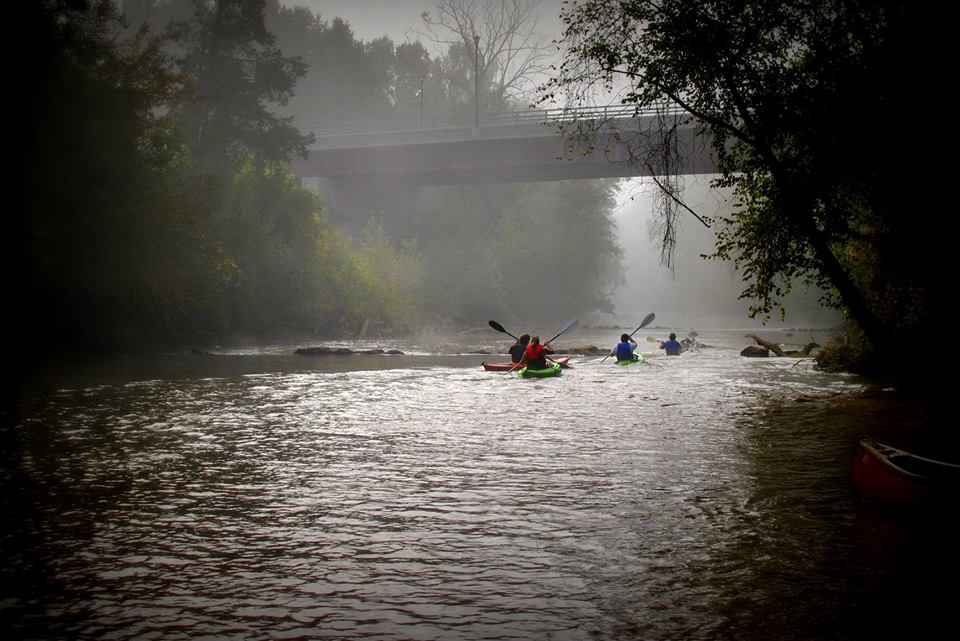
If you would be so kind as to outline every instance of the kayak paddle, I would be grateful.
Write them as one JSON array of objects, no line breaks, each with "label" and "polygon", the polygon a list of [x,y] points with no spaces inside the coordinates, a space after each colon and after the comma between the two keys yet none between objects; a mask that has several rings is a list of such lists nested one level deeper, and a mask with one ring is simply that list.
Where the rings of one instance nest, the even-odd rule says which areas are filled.
[{"label": "kayak paddle", "polygon": [[[561,331],[546,343],[550,343],[561,335],[571,330],[576,326],[578,322],[576,319],[571,319],[565,326]],[[556,363],[557,361],[553,359],[548,356],[544,356],[550,361]]]},{"label": "kayak paddle", "polygon": [[[519,338],[515,336],[509,332],[499,323],[491,319],[488,323],[490,327],[499,332],[504,333],[519,341]],[[516,367],[519,364],[519,360],[515,365],[506,371],[512,372]]]},{"label": "kayak paddle", "polygon": [[567,323],[561,331],[552,338],[544,343],[545,344],[551,343],[554,340],[563,334],[571,330],[576,326],[578,322],[576,319],[572,319]]},{"label": "kayak paddle", "polygon": [[499,332],[504,333],[510,336],[516,340],[520,340],[518,338],[509,332],[500,324],[494,320],[490,320],[489,323],[490,327]]}]

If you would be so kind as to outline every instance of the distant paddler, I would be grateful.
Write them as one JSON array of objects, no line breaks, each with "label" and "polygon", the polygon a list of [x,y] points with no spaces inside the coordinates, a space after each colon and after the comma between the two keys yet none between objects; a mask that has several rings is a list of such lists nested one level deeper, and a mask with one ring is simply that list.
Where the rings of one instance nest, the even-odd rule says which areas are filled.
[{"label": "distant paddler", "polygon": [[660,349],[664,349],[667,355],[680,355],[683,346],[676,339],[676,333],[670,332],[668,341],[661,341],[659,344]]}]

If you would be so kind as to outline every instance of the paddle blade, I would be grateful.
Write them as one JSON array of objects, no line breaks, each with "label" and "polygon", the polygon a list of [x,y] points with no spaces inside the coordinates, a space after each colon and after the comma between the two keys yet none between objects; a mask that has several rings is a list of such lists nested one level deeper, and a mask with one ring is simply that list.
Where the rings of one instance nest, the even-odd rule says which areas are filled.
[{"label": "paddle blade", "polygon": [[551,342],[563,334],[575,328],[578,323],[577,319],[571,319],[564,327],[560,332],[550,339],[547,343]]},{"label": "paddle blade", "polygon": [[516,336],[506,330],[502,325],[495,321],[492,320],[488,321],[491,328],[499,332],[504,333],[516,340],[519,340]]},{"label": "paddle blade", "polygon": [[653,321],[655,317],[655,313],[650,313],[644,318],[642,322],[630,335],[631,337],[637,332],[648,325]]},{"label": "paddle blade", "polygon": [[562,331],[562,333],[565,333],[572,330],[576,327],[578,323],[578,319],[571,319],[573,320],[569,321]]}]

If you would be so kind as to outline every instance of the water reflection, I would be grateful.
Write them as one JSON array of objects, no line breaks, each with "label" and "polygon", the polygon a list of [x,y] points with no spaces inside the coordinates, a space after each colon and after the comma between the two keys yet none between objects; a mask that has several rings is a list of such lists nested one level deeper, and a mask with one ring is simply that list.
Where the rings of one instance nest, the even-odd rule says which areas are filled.
[{"label": "water reflection", "polygon": [[5,499],[17,536],[6,539],[10,575],[22,582],[3,602],[20,636],[42,638],[637,639],[856,639],[870,610],[893,603],[883,592],[899,581],[916,590],[922,577],[903,568],[933,555],[896,516],[873,515],[854,499],[846,474],[852,439],[862,427],[829,402],[838,393],[859,390],[856,380],[819,373],[796,360],[749,361],[731,345],[624,369],[583,358],[556,380],[529,380],[481,371],[478,357],[343,367],[301,360],[226,360],[218,365],[166,364],[126,382],[119,378],[35,395],[17,432],[22,457],[7,482],[19,490]]}]

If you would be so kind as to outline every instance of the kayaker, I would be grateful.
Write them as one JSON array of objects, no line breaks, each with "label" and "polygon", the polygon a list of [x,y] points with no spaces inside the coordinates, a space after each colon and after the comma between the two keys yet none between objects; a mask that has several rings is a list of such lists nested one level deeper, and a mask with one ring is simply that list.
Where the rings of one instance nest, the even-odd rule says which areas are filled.
[{"label": "kayaker", "polygon": [[530,341],[530,335],[526,333],[520,335],[516,342],[510,347],[508,351],[511,356],[512,363],[520,363],[527,346]]},{"label": "kayaker", "polygon": [[519,363],[526,366],[528,370],[532,370],[545,369],[547,366],[546,362],[547,354],[552,352],[547,345],[541,345],[539,336],[534,335],[530,340]]},{"label": "kayaker", "polygon": [[660,342],[659,346],[666,351],[666,355],[678,355],[681,353],[682,347],[680,343],[676,339],[676,333],[670,333],[668,341]]},{"label": "kayaker", "polygon": [[623,333],[620,338],[620,342],[616,344],[615,348],[610,352],[609,356],[616,356],[616,361],[631,361],[636,359],[634,351],[638,346],[637,342],[630,335]]}]

